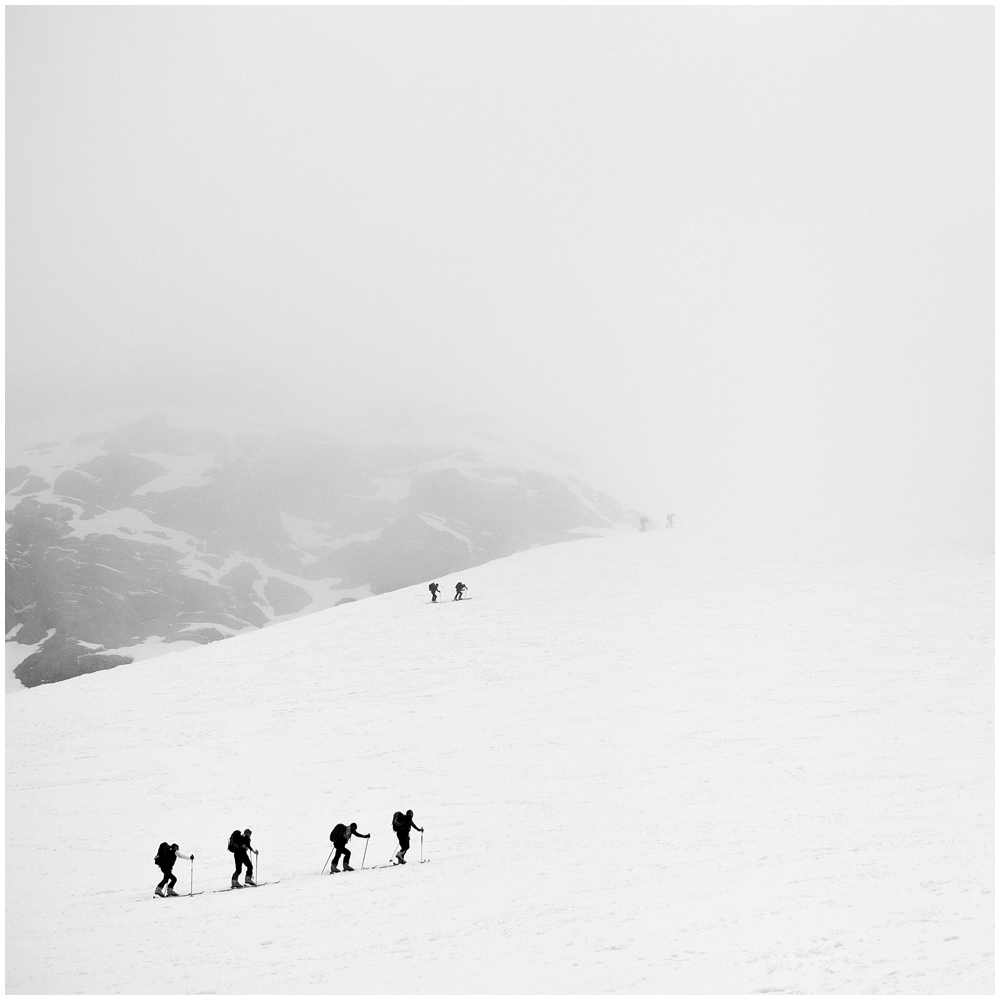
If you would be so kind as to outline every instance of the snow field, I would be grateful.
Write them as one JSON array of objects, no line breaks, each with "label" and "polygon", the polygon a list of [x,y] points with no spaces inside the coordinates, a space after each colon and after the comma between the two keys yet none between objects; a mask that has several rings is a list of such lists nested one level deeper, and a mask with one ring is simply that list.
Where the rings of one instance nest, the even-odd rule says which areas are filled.
[{"label": "snow field", "polygon": [[[665,531],[544,546],[440,581],[444,599],[435,607],[421,585],[216,643],[26,692],[7,702],[7,991],[28,993],[323,992],[683,993],[688,992],[987,993],[993,989],[992,562],[968,557],[808,558],[715,550],[697,535]],[[261,877],[281,884],[179,900],[153,900],[155,847],[164,839],[195,855],[195,888],[222,888],[232,872],[227,835],[249,825],[260,853]],[[425,830],[427,865],[319,876],[334,823],[356,821],[371,837],[366,864],[385,863],[394,847],[391,813],[410,807]],[[471,587],[467,603],[449,599],[459,577]],[[189,863],[177,862],[178,891],[188,891]],[[365,841],[351,843],[359,868]]]}]

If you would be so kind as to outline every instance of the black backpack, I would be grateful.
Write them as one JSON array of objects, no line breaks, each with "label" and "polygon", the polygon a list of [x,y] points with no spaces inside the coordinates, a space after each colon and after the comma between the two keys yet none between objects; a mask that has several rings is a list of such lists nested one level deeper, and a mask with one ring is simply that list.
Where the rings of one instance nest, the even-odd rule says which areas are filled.
[{"label": "black backpack", "polygon": [[170,845],[166,842],[162,842],[159,846],[156,856],[154,858],[154,863],[159,866],[169,860],[170,852]]},{"label": "black backpack", "polygon": [[408,821],[406,815],[401,812],[396,812],[393,817],[392,824],[392,829],[397,832],[406,829],[408,826]]},{"label": "black backpack", "polygon": [[337,824],[330,833],[330,839],[332,843],[339,839],[343,840],[347,830],[347,827],[343,824]]},{"label": "black backpack", "polygon": [[242,833],[238,830],[234,830],[229,839],[228,847],[228,851],[234,853],[243,846],[242,837]]}]

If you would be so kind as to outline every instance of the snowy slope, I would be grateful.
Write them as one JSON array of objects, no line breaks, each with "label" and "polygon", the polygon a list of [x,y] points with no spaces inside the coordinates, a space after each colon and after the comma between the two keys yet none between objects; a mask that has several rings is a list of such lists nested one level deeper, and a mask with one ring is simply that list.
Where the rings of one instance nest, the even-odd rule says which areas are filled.
[{"label": "snowy slope", "polygon": [[263,423],[240,414],[176,411],[82,416],[75,422],[8,429],[6,481],[6,616],[7,658],[19,682],[30,688],[162,654],[172,644],[202,644],[416,583],[540,545],[636,529],[640,516],[583,484],[575,467],[542,452],[529,442],[504,441],[488,428],[405,414],[367,426],[355,419],[347,425],[353,434],[368,432],[370,443],[354,443],[330,427]]},{"label": "snowy slope", "polygon": [[[471,600],[430,605],[420,585],[207,646],[19,693],[7,699],[7,991],[12,992],[281,992],[989,992],[993,987],[992,802],[992,561],[948,554],[893,559],[796,557],[721,550],[680,531],[576,541],[517,554],[463,574]],[[195,854],[195,888],[213,889],[229,882],[228,833],[253,828],[266,887],[178,900],[153,900],[155,847],[164,838]],[[334,823],[353,821],[372,835],[366,863],[384,863],[392,850],[391,813],[409,807],[425,830],[426,865],[319,876]],[[183,860],[176,871],[185,890],[190,872]]]}]

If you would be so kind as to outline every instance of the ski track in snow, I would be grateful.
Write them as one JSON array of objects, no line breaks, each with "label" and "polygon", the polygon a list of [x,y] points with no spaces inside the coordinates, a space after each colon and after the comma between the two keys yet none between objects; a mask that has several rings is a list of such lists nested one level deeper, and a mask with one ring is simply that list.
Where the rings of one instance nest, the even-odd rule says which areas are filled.
[{"label": "ski track in snow", "polygon": [[[768,557],[712,548],[678,530],[541,547],[461,574],[476,601],[461,602],[428,603],[424,584],[195,649],[36,689],[7,700],[7,991],[14,993],[706,993],[988,993],[993,991],[993,560],[955,555],[879,558]],[[229,832],[252,826],[262,879],[281,884],[180,900],[153,900],[154,854],[161,839],[195,854],[195,890],[225,887],[230,875]],[[384,864],[392,850],[391,813],[409,807],[427,831],[423,849],[433,864],[319,876],[334,823],[355,821],[371,835],[366,865]],[[177,862],[178,891],[189,891],[189,864]],[[359,868],[365,842],[353,842],[353,864]]]}]

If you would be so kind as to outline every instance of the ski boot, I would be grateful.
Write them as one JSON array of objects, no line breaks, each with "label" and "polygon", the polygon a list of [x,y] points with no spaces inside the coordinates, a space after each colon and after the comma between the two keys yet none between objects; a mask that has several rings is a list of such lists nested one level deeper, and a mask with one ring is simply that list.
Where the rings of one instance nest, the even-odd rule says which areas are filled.
[{"label": "ski boot", "polygon": [[180,895],[172,887],[167,890],[166,895],[168,897],[175,897]]},{"label": "ski boot", "polygon": [[352,867],[345,863],[343,867],[343,871],[347,872],[350,871],[354,871],[353,867]]},{"label": "ski boot", "polygon": [[235,889],[242,887],[238,880],[238,878],[234,876],[231,882],[231,888]]},{"label": "ski boot", "polygon": [[154,895],[163,898],[165,894],[161,887],[157,886],[154,890]]},{"label": "ski boot", "polygon": [[247,875],[245,879],[245,886],[256,886],[256,883],[251,876]]}]

